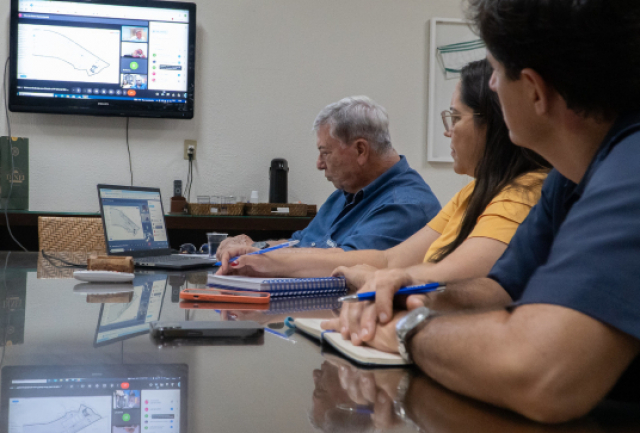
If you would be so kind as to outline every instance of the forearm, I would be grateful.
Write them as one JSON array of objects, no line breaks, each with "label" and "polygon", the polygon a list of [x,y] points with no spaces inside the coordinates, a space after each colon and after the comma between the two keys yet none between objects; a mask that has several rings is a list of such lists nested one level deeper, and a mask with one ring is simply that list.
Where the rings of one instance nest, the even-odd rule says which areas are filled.
[{"label": "forearm", "polygon": [[[487,278],[476,278],[471,279],[447,283],[445,291],[439,292],[435,292],[426,296],[426,306],[431,309],[440,312],[445,312],[474,309],[488,309],[504,307],[510,304],[512,300],[505,290],[494,280]],[[411,272],[415,274],[416,281],[433,282],[441,282],[441,280],[434,279],[429,267],[421,269],[414,267]]]},{"label": "forearm", "polygon": [[409,350],[417,365],[431,377],[453,391],[499,406],[513,410],[535,420],[545,422],[562,422],[584,415],[603,398],[637,355],[640,342],[576,311],[554,305],[530,304],[518,308],[510,312],[505,309],[476,313],[458,313],[433,318],[409,341]]},{"label": "forearm", "polygon": [[502,407],[507,406],[503,398],[506,371],[502,370],[503,365],[496,356],[496,346],[503,345],[504,339],[499,324],[504,322],[504,310],[499,312],[483,313],[491,316],[479,323],[477,314],[454,314],[432,318],[409,342],[409,351],[417,366],[429,376],[451,390]]},{"label": "forearm", "polygon": [[341,250],[337,251],[335,249],[327,250],[314,248],[308,249],[290,249],[289,251],[279,250],[272,253],[268,253],[269,259],[275,263],[275,268],[279,276],[299,278],[316,277],[323,277],[330,276],[333,270],[339,266],[354,266],[360,264],[368,264],[380,269],[386,267],[386,259],[382,251],[374,250],[362,250],[345,252]]}]

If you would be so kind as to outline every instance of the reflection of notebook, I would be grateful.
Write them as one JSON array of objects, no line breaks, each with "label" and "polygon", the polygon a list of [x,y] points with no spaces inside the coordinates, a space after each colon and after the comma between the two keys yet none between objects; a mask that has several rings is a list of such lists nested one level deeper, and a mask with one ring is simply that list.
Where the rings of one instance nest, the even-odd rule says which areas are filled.
[{"label": "reflection of notebook", "polygon": [[320,326],[321,322],[327,319],[301,319],[294,320],[296,329],[308,335],[321,340],[321,342],[326,342],[343,355],[352,360],[360,364],[370,366],[398,366],[407,365],[400,355],[385,352],[366,346],[355,346],[348,340],[344,340],[340,333],[323,330]]},{"label": "reflection of notebook", "polygon": [[211,286],[222,287],[239,290],[246,290],[266,292],[270,293],[272,298],[279,297],[310,296],[319,296],[346,292],[346,283],[344,278],[337,278],[333,277],[323,278],[306,278],[302,279],[294,278],[287,278],[269,279],[221,275],[209,274],[207,283]]},{"label": "reflection of notebook", "polygon": [[136,266],[153,267],[168,269],[185,269],[199,267],[209,267],[214,265],[215,261],[208,259],[176,254],[170,249],[160,192],[158,188],[131,187],[107,185],[98,185],[100,206],[105,234],[105,242],[108,255],[121,255],[132,256]]}]

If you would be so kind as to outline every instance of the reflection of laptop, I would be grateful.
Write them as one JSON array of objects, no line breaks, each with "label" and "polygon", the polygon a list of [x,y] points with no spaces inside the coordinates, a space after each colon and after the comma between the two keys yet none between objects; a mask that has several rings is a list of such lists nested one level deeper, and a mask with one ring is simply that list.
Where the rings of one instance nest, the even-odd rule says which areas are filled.
[{"label": "reflection of laptop", "polygon": [[133,256],[136,266],[152,267],[172,269],[185,269],[198,267],[213,266],[214,261],[202,258],[173,254],[169,244],[159,188],[132,187],[107,185],[98,185],[98,192],[105,235],[106,250],[109,255]]},{"label": "reflection of laptop", "polygon": [[159,321],[167,282],[167,274],[152,274],[150,275],[137,275],[133,282],[133,292],[132,300],[128,303],[110,303],[102,304],[95,336],[94,347],[100,347],[118,341],[126,340],[141,335],[149,333],[149,322]]},{"label": "reflection of laptop", "polygon": [[135,365],[32,366],[7,366],[2,369],[0,413],[0,432],[94,432],[123,433],[135,431],[144,432],[148,425],[149,431],[180,433],[187,432],[188,365],[184,364],[172,364],[152,365],[139,364]]}]

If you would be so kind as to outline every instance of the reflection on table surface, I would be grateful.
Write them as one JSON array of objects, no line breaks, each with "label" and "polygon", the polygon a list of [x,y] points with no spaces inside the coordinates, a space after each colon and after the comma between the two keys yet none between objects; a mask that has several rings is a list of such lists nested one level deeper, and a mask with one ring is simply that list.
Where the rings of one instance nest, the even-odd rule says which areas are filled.
[{"label": "reflection on table surface", "polygon": [[[72,269],[61,268],[45,274],[37,253],[0,253],[0,335],[2,375],[2,403],[0,431],[26,431],[23,426],[51,422],[56,415],[64,416],[87,431],[136,431],[135,414],[140,415],[140,431],[146,431],[141,408],[126,406],[152,400],[144,398],[164,381],[135,382],[138,389],[122,388],[123,378],[178,377],[158,373],[158,369],[179,365],[189,371],[181,405],[188,426],[176,425],[166,430],[158,423],[152,431],[229,432],[383,431],[406,432],[424,431],[435,432],[640,432],[640,407],[605,402],[584,419],[558,426],[545,426],[528,421],[512,413],[477,402],[448,391],[414,369],[361,369],[329,349],[285,326],[285,317],[332,317],[338,305],[332,298],[272,302],[268,307],[250,307],[246,305],[179,303],[181,289],[204,287],[208,270],[183,273],[138,271],[133,284],[115,287],[112,294],[96,293],[71,277]],[[183,321],[254,320],[264,325],[267,331],[259,344],[154,344],[148,334],[148,321]],[[28,407],[51,397],[60,390],[32,389],[17,398],[11,388],[16,371],[28,378],[44,380],[81,378],[66,376],[70,369],[103,373],[101,385],[107,385],[109,390],[77,391],[74,381],[63,386],[74,385],[73,392],[55,409],[48,410],[28,423],[19,408],[8,410],[9,401],[19,399],[15,406]],[[89,405],[95,395],[102,395],[98,408],[110,403],[109,412]],[[164,406],[157,416],[172,412]],[[128,421],[123,421],[124,414],[123,410],[130,410]],[[112,427],[94,429],[107,424]]]}]

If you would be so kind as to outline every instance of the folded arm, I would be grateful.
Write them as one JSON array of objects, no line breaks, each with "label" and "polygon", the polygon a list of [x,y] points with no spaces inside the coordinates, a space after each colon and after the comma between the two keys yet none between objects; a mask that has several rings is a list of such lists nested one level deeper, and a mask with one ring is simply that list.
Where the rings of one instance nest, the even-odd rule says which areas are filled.
[{"label": "folded arm", "polygon": [[528,304],[511,311],[503,310],[480,313],[446,315],[432,319],[410,342],[410,351],[417,365],[430,376],[448,388],[465,395],[518,412],[532,419],[543,422],[561,422],[584,415],[606,395],[640,350],[640,341],[575,310],[548,304]]}]

